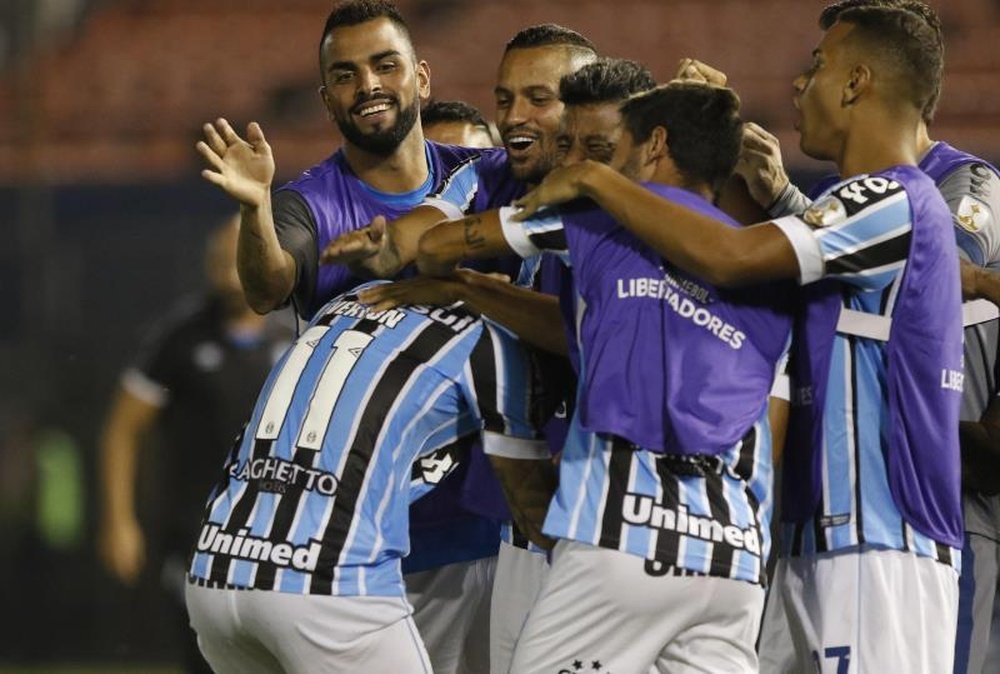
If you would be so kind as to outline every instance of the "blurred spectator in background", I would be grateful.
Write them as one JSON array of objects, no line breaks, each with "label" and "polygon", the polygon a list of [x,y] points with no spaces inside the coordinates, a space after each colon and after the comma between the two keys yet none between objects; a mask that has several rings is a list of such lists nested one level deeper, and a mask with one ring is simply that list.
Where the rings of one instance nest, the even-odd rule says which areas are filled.
[{"label": "blurred spectator in background", "polygon": [[[167,314],[146,338],[136,361],[124,372],[102,432],[100,466],[103,513],[100,526],[99,551],[106,569],[123,583],[134,586],[148,558],[162,565],[162,582],[170,597],[183,638],[185,668],[191,672],[210,671],[202,660],[188,623],[183,601],[184,570],[189,549],[197,534],[204,500],[233,441],[250,414],[256,396],[270,368],[290,340],[291,330],[252,311],[245,301],[236,270],[236,248],[239,218],[234,216],[211,233],[206,246],[205,263],[208,291],[184,302]],[[156,482],[162,486],[161,540],[149,545],[136,512],[137,457],[154,425],[161,433],[165,455]]]},{"label": "blurred spectator in background", "polygon": [[432,101],[422,109],[421,114],[425,138],[439,143],[476,148],[490,148],[498,145],[491,127],[478,109],[462,101]]}]

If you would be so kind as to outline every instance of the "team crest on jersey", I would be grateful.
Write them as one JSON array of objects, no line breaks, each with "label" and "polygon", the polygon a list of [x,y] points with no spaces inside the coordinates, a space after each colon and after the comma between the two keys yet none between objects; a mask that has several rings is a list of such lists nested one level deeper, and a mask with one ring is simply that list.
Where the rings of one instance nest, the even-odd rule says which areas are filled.
[{"label": "team crest on jersey", "polygon": [[807,209],[803,213],[801,217],[803,221],[815,228],[822,227],[827,227],[843,221],[847,218],[847,211],[842,201],[835,196],[830,195],[815,202]]},{"label": "team crest on jersey", "polygon": [[958,223],[962,228],[971,233],[976,233],[982,230],[988,225],[991,218],[991,214],[989,208],[981,201],[971,196],[966,195],[962,197],[957,209],[955,217]]}]

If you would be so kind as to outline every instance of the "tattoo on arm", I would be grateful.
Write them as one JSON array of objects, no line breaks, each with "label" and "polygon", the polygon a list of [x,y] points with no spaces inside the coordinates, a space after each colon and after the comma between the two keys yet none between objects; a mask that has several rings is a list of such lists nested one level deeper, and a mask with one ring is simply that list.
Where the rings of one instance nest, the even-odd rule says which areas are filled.
[{"label": "tattoo on arm", "polygon": [[464,239],[468,250],[476,250],[485,247],[486,239],[478,228],[481,223],[481,218],[477,216],[474,216],[463,219],[464,233]]}]

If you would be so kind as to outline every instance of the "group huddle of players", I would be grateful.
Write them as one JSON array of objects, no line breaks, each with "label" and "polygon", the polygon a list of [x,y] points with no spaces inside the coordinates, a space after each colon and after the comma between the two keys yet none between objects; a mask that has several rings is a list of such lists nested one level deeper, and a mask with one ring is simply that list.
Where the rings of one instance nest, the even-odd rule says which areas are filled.
[{"label": "group huddle of players", "polygon": [[[839,174],[804,195],[786,179],[774,136],[740,118],[739,99],[713,67],[685,58],[675,80],[660,86],[640,63],[598,55],[588,38],[553,23],[524,28],[508,42],[496,74],[496,122],[504,147],[483,149],[430,142],[419,117],[430,79],[397,9],[385,0],[345,0],[333,9],[320,40],[321,98],[345,140],[340,151],[274,192],[272,151],[255,122],[242,138],[223,118],[205,126],[203,176],[240,202],[239,270],[247,300],[260,313],[291,303],[308,324],[273,369],[209,501],[189,569],[188,609],[203,654],[217,672],[910,672],[981,671],[985,636],[958,631],[963,546],[962,456],[976,456],[983,507],[998,482],[984,413],[997,390],[991,374],[960,428],[960,402],[978,364],[963,359],[963,296],[991,289],[998,174],[989,164],[927,136],[940,90],[944,56],[940,23],[931,8],[913,0],[843,0],[823,10],[812,66],[793,83],[802,151],[836,163]],[[773,464],[782,455],[781,557],[770,583],[766,572],[774,505]],[[995,363],[996,340],[972,317],[979,363]]]}]

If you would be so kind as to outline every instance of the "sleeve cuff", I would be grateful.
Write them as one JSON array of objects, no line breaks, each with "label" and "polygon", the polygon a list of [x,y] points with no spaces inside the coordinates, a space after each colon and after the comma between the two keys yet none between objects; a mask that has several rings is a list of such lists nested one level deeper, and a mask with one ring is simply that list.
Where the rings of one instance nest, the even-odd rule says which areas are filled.
[{"label": "sleeve cuff", "polygon": [[774,219],[773,224],[779,228],[789,241],[797,258],[799,269],[799,283],[803,285],[814,282],[823,278],[825,267],[819,244],[810,228],[796,216],[788,216]]},{"label": "sleeve cuff", "polygon": [[451,220],[462,219],[466,214],[456,205],[449,201],[435,197],[429,197],[424,199],[421,205],[431,207],[441,212],[446,219]]},{"label": "sleeve cuff", "polygon": [[169,390],[149,378],[146,374],[135,368],[130,368],[122,375],[121,385],[127,392],[146,403],[155,407],[163,407],[169,399]]},{"label": "sleeve cuff", "polygon": [[519,210],[514,207],[508,206],[499,209],[499,218],[503,234],[508,244],[515,253],[525,259],[543,252],[532,243],[523,224],[512,220],[511,216]]},{"label": "sleeve cuff", "polygon": [[766,210],[771,218],[778,218],[804,212],[811,205],[811,201],[790,181],[775,200]]},{"label": "sleeve cuff", "polygon": [[786,401],[790,401],[790,377],[786,374],[778,374],[773,383],[770,393],[770,397],[777,398]]},{"label": "sleeve cuff", "polygon": [[483,450],[485,454],[504,458],[520,460],[547,460],[551,458],[547,443],[542,440],[534,440],[512,437],[490,431],[483,431]]}]

